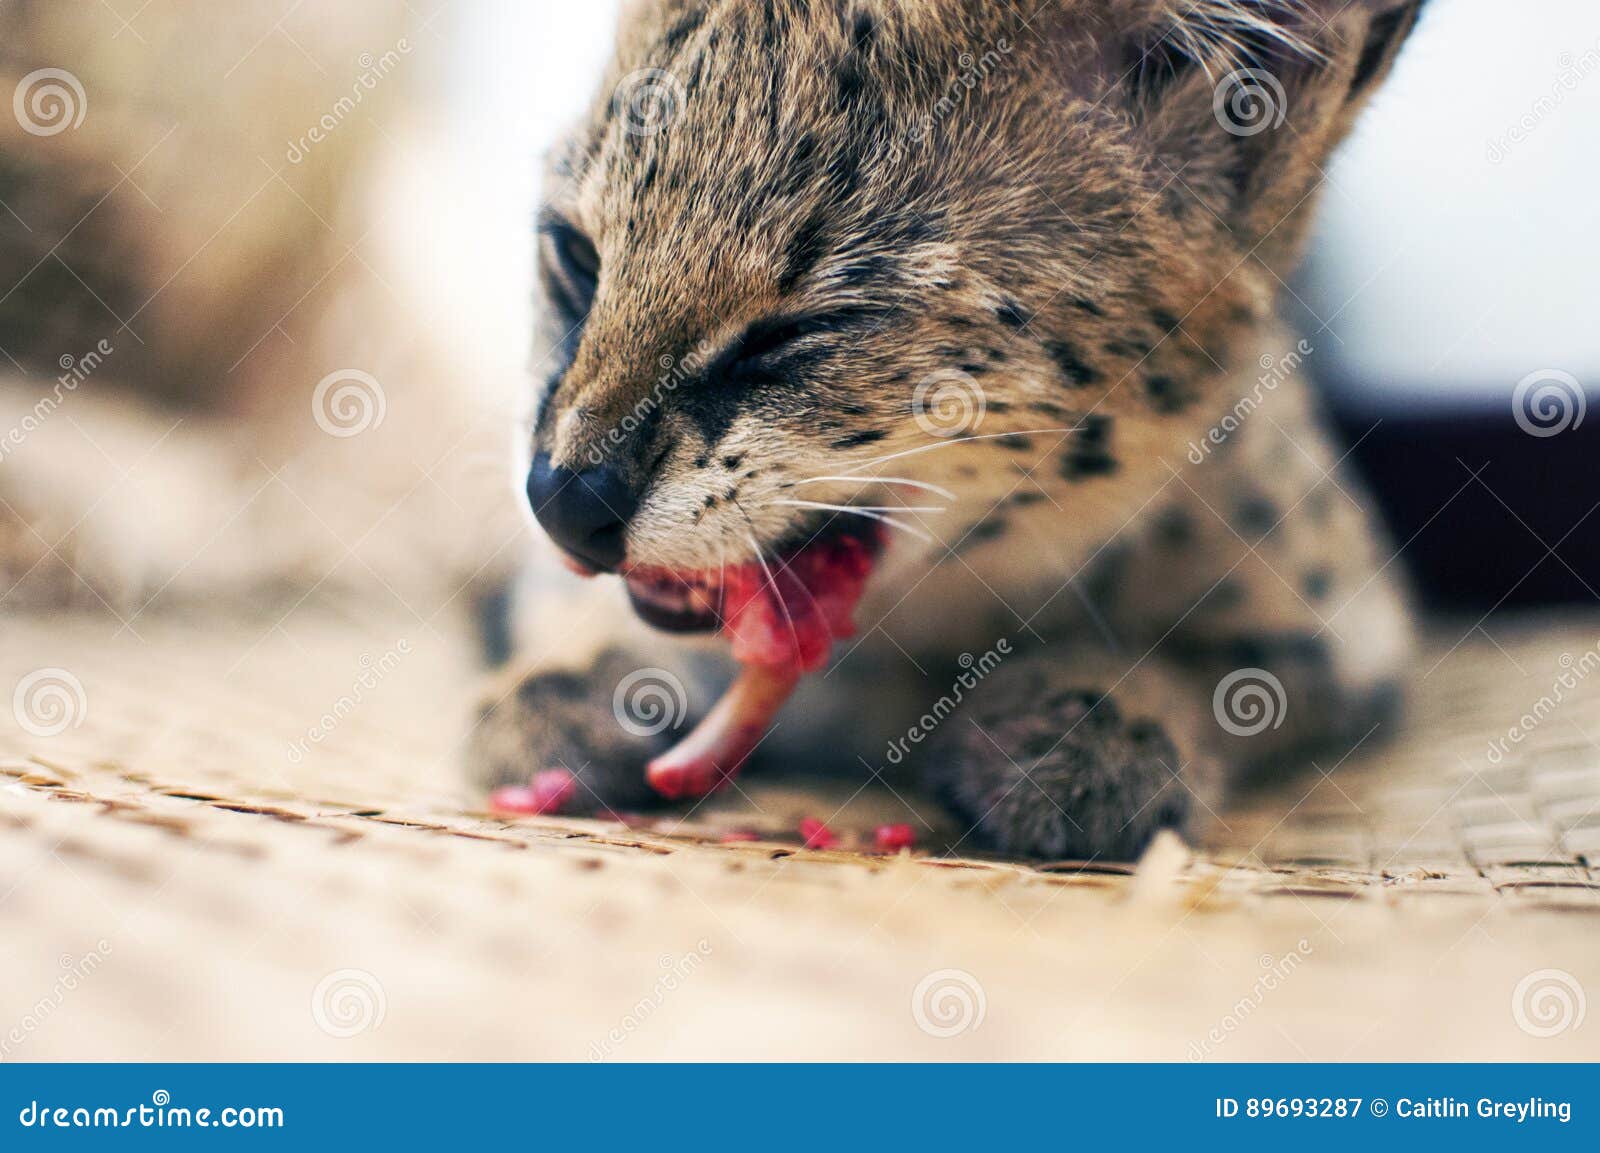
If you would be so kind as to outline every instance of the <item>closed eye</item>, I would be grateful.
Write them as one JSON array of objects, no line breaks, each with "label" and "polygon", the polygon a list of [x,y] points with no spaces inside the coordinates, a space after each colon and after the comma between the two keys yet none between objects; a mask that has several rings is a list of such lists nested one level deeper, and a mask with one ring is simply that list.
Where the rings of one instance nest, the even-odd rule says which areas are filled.
[{"label": "closed eye", "polygon": [[546,212],[541,216],[538,229],[541,237],[541,270],[549,298],[569,323],[576,324],[584,318],[592,306],[600,273],[600,257],[593,243],[569,222],[554,213]]},{"label": "closed eye", "polygon": [[824,350],[815,346],[803,346],[808,338],[845,333],[869,323],[881,323],[885,316],[883,309],[855,306],[827,312],[776,316],[755,322],[719,355],[709,374],[714,377],[739,377],[798,367],[797,361],[819,357]]}]

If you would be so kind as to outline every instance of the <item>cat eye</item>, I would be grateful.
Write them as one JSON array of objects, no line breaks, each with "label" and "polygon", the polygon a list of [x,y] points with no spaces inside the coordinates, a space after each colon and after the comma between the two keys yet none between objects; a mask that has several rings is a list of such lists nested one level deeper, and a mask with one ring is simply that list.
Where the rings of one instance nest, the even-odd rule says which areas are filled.
[{"label": "cat eye", "polygon": [[755,322],[724,352],[716,367],[721,375],[732,377],[755,375],[778,368],[798,369],[806,362],[820,357],[824,349],[814,344],[802,345],[806,338],[833,335],[846,331],[858,317],[852,310],[843,309],[836,312],[778,316]]},{"label": "cat eye", "polygon": [[541,218],[539,229],[542,239],[541,266],[544,282],[551,301],[569,322],[576,323],[582,320],[592,306],[600,271],[600,257],[593,243],[577,229],[564,219],[548,213]]}]

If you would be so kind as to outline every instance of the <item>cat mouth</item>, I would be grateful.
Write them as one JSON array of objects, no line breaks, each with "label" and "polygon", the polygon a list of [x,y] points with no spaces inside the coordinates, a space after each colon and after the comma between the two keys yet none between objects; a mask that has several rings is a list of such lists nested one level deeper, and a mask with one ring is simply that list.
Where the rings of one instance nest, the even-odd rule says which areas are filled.
[{"label": "cat mouth", "polygon": [[632,607],[644,622],[662,631],[681,634],[724,632],[732,644],[733,655],[739,663],[813,671],[826,663],[834,642],[855,635],[854,611],[885,546],[880,526],[840,517],[812,522],[786,545],[773,550],[768,557],[696,572],[643,566],[626,572],[624,579]]}]

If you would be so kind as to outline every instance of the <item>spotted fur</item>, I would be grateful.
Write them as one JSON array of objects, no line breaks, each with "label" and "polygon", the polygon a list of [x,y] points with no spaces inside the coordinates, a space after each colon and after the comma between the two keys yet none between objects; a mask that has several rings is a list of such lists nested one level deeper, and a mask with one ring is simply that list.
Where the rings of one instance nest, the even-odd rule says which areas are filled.
[{"label": "spotted fur", "polygon": [[[897,490],[859,479],[888,474],[958,494],[941,514],[904,514],[932,543],[899,535],[860,612],[866,633],[795,713],[844,716],[863,760],[882,760],[881,736],[913,717],[960,655],[1007,635],[1028,651],[1011,671],[979,688],[926,754],[933,782],[983,841],[1015,854],[1131,856],[1162,825],[1190,827],[1216,800],[1214,763],[1266,762],[1310,741],[1363,739],[1390,718],[1407,644],[1406,612],[1362,500],[1321,431],[1303,382],[1313,353],[1274,320],[1282,279],[1297,260],[1324,166],[1416,21],[1419,0],[900,0],[643,0],[624,15],[616,56],[587,115],[551,159],[540,249],[549,298],[540,412],[531,449],[570,467],[607,460],[645,494],[626,531],[630,561],[693,570],[777,549],[813,519],[781,500],[884,506]],[[1242,737],[1213,697],[1233,671],[1266,671],[1282,692],[1277,723]],[[1267,73],[1285,121],[1230,132],[1226,85]],[[958,437],[936,426],[939,390],[971,411]],[[539,731],[539,717],[491,709],[486,726]],[[673,389],[659,389],[660,365],[694,364]],[[642,664],[666,641],[633,650]]]}]

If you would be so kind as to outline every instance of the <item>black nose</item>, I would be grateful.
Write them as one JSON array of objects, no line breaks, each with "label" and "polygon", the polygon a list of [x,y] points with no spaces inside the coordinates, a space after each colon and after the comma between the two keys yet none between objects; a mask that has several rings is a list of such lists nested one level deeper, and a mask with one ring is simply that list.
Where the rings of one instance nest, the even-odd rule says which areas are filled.
[{"label": "black nose", "polygon": [[597,570],[614,571],[621,565],[625,554],[626,523],[638,507],[639,495],[616,468],[607,464],[579,471],[563,467],[552,467],[549,457],[541,454],[533,459],[527,482],[527,494],[536,519],[558,546]]}]

